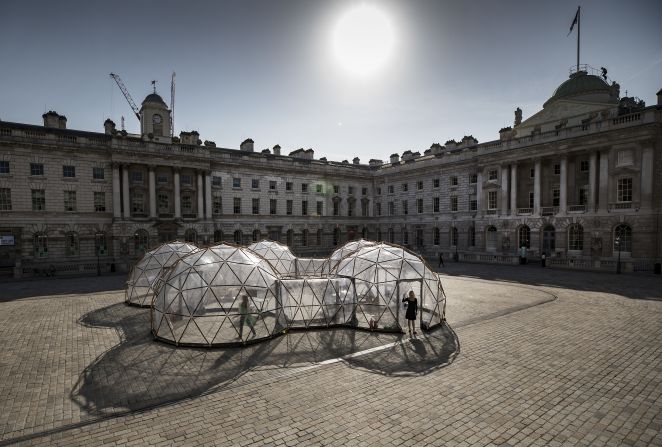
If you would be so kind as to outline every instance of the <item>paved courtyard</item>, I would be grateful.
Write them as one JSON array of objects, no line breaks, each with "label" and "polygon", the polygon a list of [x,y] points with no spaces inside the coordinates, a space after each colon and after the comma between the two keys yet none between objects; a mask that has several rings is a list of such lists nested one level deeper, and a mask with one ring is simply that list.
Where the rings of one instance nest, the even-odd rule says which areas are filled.
[{"label": "paved courtyard", "polygon": [[543,269],[538,266],[491,266],[447,263],[441,274],[448,298],[448,325],[412,340],[398,336],[347,330],[296,332],[242,349],[200,349],[178,348],[151,340],[148,311],[123,305],[123,276],[25,281],[0,284],[0,445],[318,445],[662,445],[662,277],[650,275],[620,275]]}]

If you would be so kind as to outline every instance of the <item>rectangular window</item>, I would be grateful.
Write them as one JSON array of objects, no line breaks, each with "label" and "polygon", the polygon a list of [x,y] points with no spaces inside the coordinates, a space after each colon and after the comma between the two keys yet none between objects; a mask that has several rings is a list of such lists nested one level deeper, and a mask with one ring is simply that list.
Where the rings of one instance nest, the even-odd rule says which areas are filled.
[{"label": "rectangular window", "polygon": [[497,170],[493,169],[488,171],[488,179],[491,180],[496,180],[498,179],[498,175]]},{"label": "rectangular window", "polygon": [[287,200],[286,203],[286,214],[288,215],[292,215],[293,213],[293,201],[291,200]]},{"label": "rectangular window", "polygon": [[159,193],[157,196],[157,207],[159,211],[159,212],[166,213],[169,211],[169,197],[167,193]]},{"label": "rectangular window", "polygon": [[439,178],[435,178],[434,180],[433,178],[433,188],[439,188],[440,184],[440,180]]},{"label": "rectangular window", "polygon": [[302,183],[301,186],[301,192],[303,193],[307,193],[308,191],[308,183]]},{"label": "rectangular window", "polygon": [[378,202],[376,204],[376,212],[377,216],[381,216],[382,214],[382,209],[381,204],[382,203]]},{"label": "rectangular window", "polygon": [[286,191],[292,191],[293,189],[293,183],[291,182],[286,182]]},{"label": "rectangular window", "polygon": [[560,175],[560,163],[559,165],[558,163],[553,165],[553,169],[554,175]]},{"label": "rectangular window", "polygon": [[340,215],[339,210],[339,202],[337,201],[333,201],[333,214],[334,216],[338,216]]},{"label": "rectangular window", "polygon": [[334,194],[338,194],[340,193],[340,189],[339,185],[333,185],[333,190]]},{"label": "rectangular window", "polygon": [[9,174],[10,172],[10,166],[9,161],[3,160],[2,160],[0,162],[0,174]]},{"label": "rectangular window", "polygon": [[408,201],[404,200],[403,199],[402,204],[403,215],[408,215]]},{"label": "rectangular window", "polygon": [[450,198],[451,210],[453,212],[457,212],[458,210],[458,197],[454,196]]},{"label": "rectangular window", "polygon": [[64,191],[64,211],[67,212],[75,212],[76,210],[76,191]]},{"label": "rectangular window", "polygon": [[530,178],[533,179],[535,178],[535,168],[531,168],[530,171]]},{"label": "rectangular window", "polygon": [[368,200],[362,200],[361,205],[362,215],[363,217],[367,217],[368,215],[368,207],[369,203]]},{"label": "rectangular window", "polygon": [[236,214],[241,214],[241,198],[236,197],[234,198],[233,199],[233,213]]},{"label": "rectangular window", "polygon": [[94,192],[94,204],[95,212],[105,212],[106,210],[105,199],[105,192]]},{"label": "rectangular window", "polygon": [[580,172],[588,172],[589,170],[589,161],[587,160],[581,160],[580,163]]},{"label": "rectangular window", "polygon": [[407,192],[408,190],[408,184],[406,183],[402,183],[401,188],[401,189],[403,192]]},{"label": "rectangular window", "polygon": [[417,210],[418,214],[422,214],[423,212],[423,200],[422,198],[418,198],[417,201]]},{"label": "rectangular window", "polygon": [[41,189],[31,189],[32,211],[45,211],[45,190]]},{"label": "rectangular window", "polygon": [[233,179],[233,183],[232,184],[233,188],[241,188],[241,178],[234,177]]},{"label": "rectangular window", "polygon": [[259,179],[252,179],[251,182],[251,188],[254,189],[259,189],[260,185],[260,183]]},{"label": "rectangular window", "polygon": [[105,176],[104,168],[100,167],[93,167],[93,179],[98,180],[102,180],[106,177]]},{"label": "rectangular window", "polygon": [[11,211],[12,209],[11,196],[11,189],[7,188],[0,188],[0,210],[5,211]]},{"label": "rectangular window", "polygon": [[473,198],[470,198],[469,202],[470,208],[469,206],[470,211],[477,211],[477,200],[475,197],[471,197]]},{"label": "rectangular window", "polygon": [[381,195],[382,194],[382,190],[381,187],[377,187],[376,189],[376,193],[377,195]]},{"label": "rectangular window", "polygon": [[316,192],[319,193],[323,193],[323,185],[321,184],[316,184]]},{"label": "rectangular window", "polygon": [[277,213],[277,199],[270,199],[270,215],[276,215]]},{"label": "rectangular window", "polygon": [[308,201],[303,200],[301,204],[301,214],[305,216],[306,215],[308,215]]},{"label": "rectangular window", "polygon": [[388,188],[388,192],[389,194],[393,194],[394,192],[394,185],[389,185]]},{"label": "rectangular window", "polygon": [[30,163],[30,175],[35,176],[43,176],[44,174],[44,165],[41,163]]},{"label": "rectangular window", "polygon": [[533,208],[534,206],[534,192],[529,191],[529,208]]},{"label": "rectangular window", "polygon": [[69,165],[63,165],[63,177],[74,178],[75,176],[75,166]]},{"label": "rectangular window", "polygon": [[[143,172],[141,171],[131,171],[130,177],[132,182],[136,182],[139,183],[143,182]],[[186,176],[182,175],[182,183],[186,183],[185,178],[186,177],[190,178],[190,175]]]},{"label": "rectangular window", "polygon": [[618,202],[632,202],[632,178],[623,178],[618,180],[617,187],[617,198]]},{"label": "rectangular window", "polygon": [[352,186],[348,186],[348,195],[353,195],[354,193],[354,187]]},{"label": "rectangular window", "polygon": [[277,188],[277,182],[275,181],[269,181],[269,190],[271,191],[275,191]]},{"label": "rectangular window", "polygon": [[353,200],[348,202],[348,209],[347,207],[348,212],[347,216],[351,217],[355,215],[355,200],[354,202]]},{"label": "rectangular window", "polygon": [[221,215],[222,213],[222,197],[220,196],[214,196],[212,200],[213,200],[213,206],[212,210],[214,215]]},{"label": "rectangular window", "polygon": [[260,211],[260,199],[258,198],[253,198],[252,201],[252,214],[254,215],[258,215]]},{"label": "rectangular window", "polygon": [[580,188],[579,191],[579,204],[582,205],[586,205],[588,202],[588,192],[586,188]]},{"label": "rectangular window", "polygon": [[423,181],[418,181],[417,184],[417,190],[423,190]]},{"label": "rectangular window", "polygon": [[317,209],[316,209],[318,217],[323,215],[323,202],[321,201],[317,201],[316,204]]},{"label": "rectangular window", "polygon": [[364,187],[362,189],[362,195],[365,196],[368,194],[368,188]]},{"label": "rectangular window", "polygon": [[555,206],[555,207],[560,206],[560,189],[553,189],[552,192],[552,205]]},{"label": "rectangular window", "polygon": [[438,197],[434,197],[433,200],[433,212],[438,213],[440,210],[440,198]]},{"label": "rectangular window", "polygon": [[[184,214],[188,214],[192,213],[192,209],[193,205],[192,196],[189,194],[182,194],[181,197],[181,210],[182,210]],[[141,203],[142,201],[142,196],[141,198]]]},{"label": "rectangular window", "polygon": [[489,191],[488,194],[488,209],[491,210],[496,210],[497,208],[497,191]]},{"label": "rectangular window", "polygon": [[222,177],[220,176],[213,176],[212,179],[212,186],[217,187],[222,187]]},{"label": "rectangular window", "polygon": [[476,184],[477,182],[477,175],[478,174],[474,173],[470,175],[469,183],[472,184]]},{"label": "rectangular window", "polygon": [[388,210],[389,216],[391,216],[395,215],[395,203],[393,202],[388,202]]},{"label": "rectangular window", "polygon": [[[157,177],[157,183],[162,184],[167,184],[169,179],[168,175],[166,174],[158,174]],[[220,182],[219,185],[213,185],[216,186],[220,186]],[[213,178],[216,179],[216,177]]]},{"label": "rectangular window", "polygon": [[[139,193],[135,193],[131,196],[132,208],[132,212],[135,213],[140,214],[144,213],[144,198],[143,194]],[[190,201],[190,196],[188,196],[189,198],[189,203]]]},{"label": "rectangular window", "polygon": [[451,176],[450,179],[450,186],[457,186],[458,184],[458,177],[456,176]]},{"label": "rectangular window", "polygon": [[[186,185],[192,185],[193,183],[193,178],[191,174],[183,174],[180,176],[181,184]],[[134,181],[137,181],[142,182],[142,172],[138,172],[135,174],[140,174],[139,179],[134,178]]]}]

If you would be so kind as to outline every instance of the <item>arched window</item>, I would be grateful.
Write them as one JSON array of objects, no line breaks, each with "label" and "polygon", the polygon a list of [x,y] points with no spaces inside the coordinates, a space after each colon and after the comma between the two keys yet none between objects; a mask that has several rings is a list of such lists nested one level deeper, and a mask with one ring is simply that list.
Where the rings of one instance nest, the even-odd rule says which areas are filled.
[{"label": "arched window", "polygon": [[138,229],[134,234],[134,254],[137,256],[142,256],[145,252],[149,246],[149,236],[148,232],[144,229]]},{"label": "arched window", "polygon": [[632,252],[632,230],[630,226],[626,224],[621,224],[614,228],[614,233],[613,237],[614,243],[613,249],[615,253],[619,251],[624,252]]},{"label": "arched window", "polygon": [[337,246],[339,244],[340,240],[340,230],[339,228],[335,228],[333,232],[333,246]]},{"label": "arched window", "polygon": [[197,234],[196,230],[192,229],[187,229],[185,232],[184,239],[185,237],[185,242],[189,242],[195,244],[197,243]]},{"label": "arched window", "polygon": [[95,234],[95,252],[97,256],[101,256],[108,255],[107,236],[105,232],[99,232]]},{"label": "arched window", "polygon": [[153,134],[156,136],[163,136],[163,121],[162,116],[158,114],[154,114],[152,119],[153,123]]},{"label": "arched window", "polygon": [[252,232],[252,242],[257,242],[261,240],[261,234],[260,230],[256,229]]},{"label": "arched window", "polygon": [[241,230],[235,230],[234,233],[234,243],[238,245],[242,245],[243,241],[243,237],[242,232]]},{"label": "arched window", "polygon": [[291,229],[287,231],[286,236],[286,244],[290,247],[292,247],[294,244],[294,233]]},{"label": "arched window", "polygon": [[468,230],[468,246],[470,247],[474,247],[475,245],[475,228],[474,226],[470,226]]},{"label": "arched window", "polygon": [[573,224],[568,227],[568,250],[575,250],[579,251],[583,250],[583,227],[579,224]]},{"label": "arched window", "polygon": [[79,256],[79,238],[76,232],[71,231],[65,234],[65,256]]},{"label": "arched window", "polygon": [[530,250],[530,229],[527,225],[523,225],[519,227],[518,234],[518,248],[525,247]]},{"label": "arched window", "polygon": [[39,258],[48,257],[48,237],[44,232],[34,233],[33,240],[33,245],[34,253],[35,257]]},{"label": "arched window", "polygon": [[309,233],[307,229],[305,229],[302,231],[301,238],[301,244],[303,247],[307,247],[308,245],[308,237]]},{"label": "arched window", "polygon": [[458,231],[456,227],[452,227],[451,230],[451,246],[452,246],[456,247],[458,244]]},{"label": "arched window", "polygon": [[496,251],[497,247],[497,229],[493,226],[489,226],[486,231],[486,251]]},{"label": "arched window", "polygon": [[321,246],[322,244],[322,236],[323,234],[322,229],[318,229],[316,235],[316,244],[317,246]]},{"label": "arched window", "polygon": [[553,225],[548,225],[543,228],[543,252],[548,255],[555,251],[555,229]]},{"label": "arched window", "polygon": [[394,235],[394,230],[393,228],[389,228],[388,231],[388,242],[393,243],[394,243],[395,236]]},{"label": "arched window", "polygon": [[438,227],[434,227],[433,230],[433,245],[439,245],[440,243],[440,231]]},{"label": "arched window", "polygon": [[222,230],[218,229],[214,231],[214,235],[213,236],[215,245],[216,244],[220,244],[223,240],[223,234]]}]

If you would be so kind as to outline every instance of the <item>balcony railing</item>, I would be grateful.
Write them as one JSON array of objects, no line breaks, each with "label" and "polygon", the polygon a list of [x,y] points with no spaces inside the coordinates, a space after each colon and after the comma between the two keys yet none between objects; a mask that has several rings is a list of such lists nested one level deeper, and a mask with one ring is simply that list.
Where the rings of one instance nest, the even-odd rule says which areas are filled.
[{"label": "balcony railing", "polygon": [[587,205],[583,204],[581,205],[569,205],[568,208],[568,212],[571,213],[585,213],[587,210]]},{"label": "balcony railing", "polygon": [[497,209],[487,209],[486,211],[485,209],[485,214],[488,215],[497,215],[498,211]]},{"label": "balcony railing", "polygon": [[174,213],[159,213],[158,216],[161,219],[170,219],[174,218]]},{"label": "balcony railing", "polygon": [[555,215],[559,212],[559,207],[557,206],[552,206],[550,207],[541,207],[541,215],[544,216],[550,216]]},{"label": "balcony railing", "polygon": [[517,208],[517,214],[520,215],[530,215],[533,213],[533,209],[531,208]]},{"label": "balcony railing", "polygon": [[182,216],[185,219],[194,219],[198,217],[197,213],[183,213]]},{"label": "balcony railing", "polygon": [[638,210],[639,208],[639,203],[637,202],[616,202],[612,203],[609,203],[608,207],[609,211],[618,210],[629,210],[634,208],[634,209]]}]

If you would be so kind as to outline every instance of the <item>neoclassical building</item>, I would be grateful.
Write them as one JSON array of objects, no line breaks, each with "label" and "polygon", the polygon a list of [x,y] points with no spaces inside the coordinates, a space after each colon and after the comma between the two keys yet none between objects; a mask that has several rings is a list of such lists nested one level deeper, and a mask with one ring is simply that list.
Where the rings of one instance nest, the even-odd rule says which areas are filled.
[{"label": "neoclassical building", "polygon": [[175,238],[207,246],[224,240],[244,244],[266,238],[285,242],[300,256],[326,255],[337,245],[358,237],[397,242],[434,259],[443,252],[448,260],[506,263],[516,263],[523,246],[530,261],[545,255],[548,265],[572,268],[614,270],[620,254],[624,270],[651,271],[662,259],[662,90],[657,93],[657,105],[647,107],[635,98],[620,97],[619,85],[583,66],[559,86],[540,111],[522,121],[522,110],[516,109],[514,125],[501,129],[497,140],[480,143],[470,136],[433,145],[422,153],[409,151],[363,165],[357,156],[352,162],[315,159],[313,149],[297,149],[283,156],[279,145],[258,152],[249,138],[237,149],[220,148],[193,131],[170,137],[170,111],[158,93],[148,94],[140,108],[141,135],[126,134],[106,119],[103,133],[67,129],[67,118],[52,111],[43,115],[43,126],[0,121],[0,271],[5,276],[19,276],[125,270],[149,248]]}]

